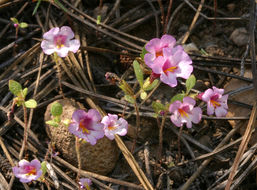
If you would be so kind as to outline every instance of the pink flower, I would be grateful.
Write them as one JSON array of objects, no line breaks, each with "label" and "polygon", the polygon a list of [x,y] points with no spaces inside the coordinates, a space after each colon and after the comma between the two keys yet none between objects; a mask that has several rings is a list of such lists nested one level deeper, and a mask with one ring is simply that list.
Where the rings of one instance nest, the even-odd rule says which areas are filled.
[{"label": "pink flower", "polygon": [[166,35],[168,34],[161,36],[161,39],[157,38],[155,38],[151,40],[146,44],[145,49],[146,49],[148,53],[145,54],[144,58],[146,65],[148,65],[151,69],[154,61],[154,60],[160,56],[163,56],[163,50],[166,48],[173,48],[176,43],[176,42],[175,38],[170,35]]},{"label": "pink flower", "polygon": [[80,188],[83,189],[90,190],[90,186],[92,185],[92,181],[88,178],[81,178],[79,182]]},{"label": "pink flower", "polygon": [[173,87],[177,86],[177,77],[180,77],[186,79],[190,76],[193,70],[192,61],[186,52],[184,51],[182,46],[175,46],[177,47],[171,49],[167,48],[163,49],[163,56],[160,56],[156,58],[152,66],[153,73],[160,74],[160,80],[164,83],[168,84],[169,86]]},{"label": "pink flower", "polygon": [[217,117],[221,117],[226,116],[228,107],[227,104],[228,95],[223,95],[224,91],[224,89],[219,89],[214,86],[213,85],[213,89],[208,89],[203,93],[199,94],[198,97],[202,100],[207,103],[207,114],[210,115],[214,114],[214,111]]},{"label": "pink flower", "polygon": [[13,24],[16,29],[19,25],[20,24],[15,23]]},{"label": "pink flower", "polygon": [[72,117],[73,123],[72,121],[69,125],[69,130],[70,132],[78,137],[83,139],[90,143],[91,145],[95,145],[98,139],[99,139],[103,138],[104,134],[104,130],[103,129],[104,126],[101,122],[100,124],[101,119],[101,116],[98,111],[94,109],[90,109],[87,113],[83,110],[77,110],[73,113]]},{"label": "pink flower", "polygon": [[178,127],[180,127],[184,124],[182,123],[186,123],[187,128],[191,128],[192,126],[192,122],[196,124],[200,122],[202,116],[202,112],[201,108],[197,107],[193,107],[196,103],[194,99],[190,97],[184,97],[183,102],[177,101],[174,102],[170,105],[169,110],[172,114],[170,118],[173,123],[174,124]]},{"label": "pink flower", "polygon": [[39,160],[35,159],[30,162],[26,160],[22,159],[24,160],[19,161],[18,166],[18,167],[16,166],[12,168],[13,172],[16,177],[20,179],[20,182],[25,183],[27,183],[37,179],[42,175],[41,165]]},{"label": "pink flower", "polygon": [[113,140],[115,138],[115,134],[117,134],[121,136],[125,136],[127,133],[128,125],[128,123],[125,119],[121,118],[120,117],[118,121],[118,116],[114,114],[108,114],[108,116],[104,116],[101,122],[102,123],[104,124],[104,128],[105,136],[106,136],[111,140]]},{"label": "pink flower", "polygon": [[75,39],[72,40],[73,37],[74,39],[74,34],[70,27],[66,26],[64,26],[59,29],[59,27],[52,28],[52,29],[47,32],[43,35],[44,40],[41,43],[41,47],[43,50],[45,54],[49,55],[55,52],[59,55],[57,56],[63,57],[67,56],[68,52],[71,51],[74,53],[76,53],[80,46],[80,44],[79,40]]}]

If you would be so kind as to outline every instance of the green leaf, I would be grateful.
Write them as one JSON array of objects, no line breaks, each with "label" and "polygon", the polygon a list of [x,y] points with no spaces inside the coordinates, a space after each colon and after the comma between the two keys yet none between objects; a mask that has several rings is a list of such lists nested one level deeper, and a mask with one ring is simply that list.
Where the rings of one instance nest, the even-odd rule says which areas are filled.
[{"label": "green leaf", "polygon": [[140,65],[137,60],[134,60],[133,65],[135,74],[137,79],[139,83],[141,88],[143,87],[144,78],[143,77],[143,73],[141,68]]},{"label": "green leaf", "polygon": [[61,121],[61,120],[60,116],[55,116],[53,120],[58,123],[62,122]]},{"label": "green leaf", "polygon": [[195,86],[196,80],[195,76],[193,75],[191,75],[186,81],[186,93],[187,95],[194,86]]},{"label": "green leaf", "polygon": [[145,50],[145,45],[142,50],[142,54],[141,52],[140,56],[142,59],[143,61],[144,59],[144,57],[146,53],[148,53],[146,49]]},{"label": "green leaf", "polygon": [[25,88],[22,90],[23,96],[25,98],[28,92],[28,88]]},{"label": "green leaf", "polygon": [[34,99],[30,99],[27,101],[25,101],[25,107],[30,108],[36,108],[37,107],[37,103]]},{"label": "green leaf", "polygon": [[54,102],[51,106],[51,114],[54,116],[60,116],[62,114],[63,110],[63,108],[61,104],[57,102]]},{"label": "green leaf", "polygon": [[39,6],[41,2],[41,0],[38,0],[36,6],[33,11],[32,16],[36,13]]},{"label": "green leaf", "polygon": [[12,17],[9,19],[15,24],[19,24],[18,20],[16,18]]},{"label": "green leaf", "polygon": [[144,91],[140,93],[140,97],[142,100],[146,99],[147,95],[148,94]]},{"label": "green leaf", "polygon": [[159,112],[162,111],[166,110],[165,106],[161,103],[156,101],[153,101],[152,104],[152,106],[156,114],[157,114],[161,113]]},{"label": "green leaf", "polygon": [[127,101],[132,104],[136,103],[135,102],[135,100],[132,96],[128,95],[125,95],[124,97],[126,101]]},{"label": "green leaf", "polygon": [[181,94],[178,94],[172,97],[170,101],[170,103],[172,103],[178,100],[178,101],[182,102],[185,95],[184,93],[179,93]]},{"label": "green leaf", "polygon": [[54,1],[56,4],[57,5],[63,10],[66,12],[69,12],[63,5],[62,3],[59,2],[61,1],[55,0]]},{"label": "green leaf", "polygon": [[41,164],[42,175],[40,176],[44,176],[46,174],[47,170],[46,161],[43,161]]},{"label": "green leaf", "polygon": [[53,120],[48,120],[50,121],[46,121],[46,124],[54,127],[58,127],[59,126],[59,122],[58,124],[57,122]]},{"label": "green leaf", "polygon": [[24,22],[22,22],[19,24],[20,28],[24,28],[28,27],[28,24]]},{"label": "green leaf", "polygon": [[16,96],[18,96],[21,91],[22,91],[22,87],[20,83],[13,80],[9,80],[9,90]]},{"label": "green leaf", "polygon": [[97,20],[96,24],[99,25],[101,22],[101,15],[99,15],[97,16]]},{"label": "green leaf", "polygon": [[[149,91],[156,87],[158,85],[159,81],[158,79],[155,79],[152,83],[147,86],[148,87],[143,88],[145,91]],[[148,82],[150,80],[149,77],[147,78],[145,83],[146,83],[148,79]]]}]

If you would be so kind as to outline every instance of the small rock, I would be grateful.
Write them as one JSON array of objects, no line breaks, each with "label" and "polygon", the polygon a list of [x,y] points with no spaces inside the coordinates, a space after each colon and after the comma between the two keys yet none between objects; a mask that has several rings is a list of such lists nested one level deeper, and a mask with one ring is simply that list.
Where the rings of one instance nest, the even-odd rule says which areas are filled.
[{"label": "small rock", "polygon": [[[82,169],[103,175],[105,175],[112,171],[114,168],[118,159],[119,154],[119,150],[115,142],[105,137],[97,141],[96,145],[92,145],[88,143],[81,143],[80,146],[81,165]],[[67,127],[63,125],[59,125],[59,127],[46,126],[47,133],[51,140],[55,145],[58,151],[60,151],[65,160],[69,162],[73,165],[77,167],[77,156],[75,148],[75,139],[74,135],[69,132]],[[61,115],[61,119],[71,119],[72,115],[75,110],[79,108],[78,104],[74,101],[67,99],[64,99],[56,101],[63,105],[63,114]],[[45,114],[45,121],[52,119],[50,112],[51,104],[47,106]]]},{"label": "small rock", "polygon": [[230,36],[230,41],[231,39],[234,43],[235,44],[238,46],[243,46],[247,44],[248,43],[249,35],[247,31],[244,27],[240,27],[242,28],[238,28],[234,30]]},{"label": "small rock", "polygon": [[193,52],[199,52],[199,50],[195,44],[196,43],[191,43],[183,45],[184,50],[188,53]]},{"label": "small rock", "polygon": [[[249,90],[243,91],[238,93],[234,95],[229,96],[229,99],[232,100],[238,101],[243,103],[251,105],[255,102],[255,97],[253,88]],[[251,112],[251,110],[234,104],[228,104],[228,112],[227,117],[247,116],[249,116]],[[239,88],[244,87],[249,85],[250,84],[246,82],[241,80],[236,79],[232,79],[225,87],[225,92],[227,92],[238,89]],[[230,125],[234,128],[235,127],[240,126],[239,133],[243,136],[248,123],[248,120],[229,120]],[[256,130],[252,135],[252,136],[249,143],[250,144],[252,145],[256,143],[257,134]],[[247,69],[245,73],[244,77],[251,78],[252,78],[252,75],[251,70]],[[255,127],[257,127],[257,124],[255,124]]]}]

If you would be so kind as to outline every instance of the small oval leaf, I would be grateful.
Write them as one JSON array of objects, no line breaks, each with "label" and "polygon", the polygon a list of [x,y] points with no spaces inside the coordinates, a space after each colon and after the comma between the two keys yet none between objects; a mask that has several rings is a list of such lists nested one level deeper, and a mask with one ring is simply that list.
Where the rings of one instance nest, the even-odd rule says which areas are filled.
[{"label": "small oval leaf", "polygon": [[147,93],[145,92],[141,92],[140,94],[140,98],[143,100],[145,100],[147,96]]},{"label": "small oval leaf", "polygon": [[59,125],[59,123],[58,123],[53,120],[48,120],[50,121],[46,121],[46,124],[54,127],[58,127]]},{"label": "small oval leaf", "polygon": [[196,80],[195,76],[193,75],[191,75],[186,81],[186,93],[187,95],[194,86],[195,86]]},{"label": "small oval leaf", "polygon": [[25,88],[22,90],[23,96],[25,98],[28,92],[28,88]]},{"label": "small oval leaf", "polygon": [[54,116],[60,116],[62,114],[63,110],[63,108],[61,104],[57,102],[56,102],[52,104],[51,109],[51,114]]},{"label": "small oval leaf", "polygon": [[25,107],[30,108],[36,108],[37,107],[37,103],[34,99],[30,99],[27,101],[25,101]]},{"label": "small oval leaf", "polygon": [[164,111],[166,109],[164,105],[162,103],[155,101],[152,102],[152,107],[157,115],[158,114],[160,113],[160,111]]},{"label": "small oval leaf", "polygon": [[46,173],[47,172],[46,161],[43,161],[41,164],[42,175],[43,177]]},{"label": "small oval leaf", "polygon": [[159,81],[158,79],[155,79],[152,83],[145,88],[144,89],[145,91],[149,91],[156,87],[158,85]]},{"label": "small oval leaf", "polygon": [[143,77],[143,73],[141,68],[140,65],[137,60],[134,60],[133,65],[135,74],[137,79],[139,83],[141,88],[143,87],[144,78]]},{"label": "small oval leaf", "polygon": [[21,91],[22,91],[22,87],[20,83],[16,81],[12,80],[9,80],[9,90],[16,96],[18,96]]},{"label": "small oval leaf", "polygon": [[124,97],[126,101],[127,101],[132,104],[136,103],[135,102],[135,100],[132,96],[128,95],[125,95]]},{"label": "small oval leaf", "polygon": [[140,55],[140,56],[142,59],[143,61],[144,59],[144,57],[146,53],[148,53],[146,49],[145,50],[145,46],[144,46]]},{"label": "small oval leaf", "polygon": [[20,28],[24,28],[28,27],[28,24],[24,22],[22,22],[19,24]]},{"label": "small oval leaf", "polygon": [[14,24],[18,24],[19,23],[17,19],[15,17],[11,17],[10,19]]},{"label": "small oval leaf", "polygon": [[178,100],[178,101],[182,102],[184,97],[185,97],[185,94],[181,93],[179,94],[178,94],[172,97],[170,101],[170,103],[172,103]]}]

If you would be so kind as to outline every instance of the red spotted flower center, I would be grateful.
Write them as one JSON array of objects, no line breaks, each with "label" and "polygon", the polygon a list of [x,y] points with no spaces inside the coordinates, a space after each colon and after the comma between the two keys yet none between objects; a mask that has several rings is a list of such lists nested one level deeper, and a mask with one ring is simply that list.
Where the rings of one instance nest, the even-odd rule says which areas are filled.
[{"label": "red spotted flower center", "polygon": [[219,99],[219,95],[217,94],[215,94],[215,95],[211,97],[210,101],[214,108],[221,106],[221,105],[218,100]]},{"label": "red spotted flower center", "polygon": [[85,119],[81,119],[79,123],[79,127],[82,131],[84,133],[89,134],[91,129],[90,128],[92,122],[91,118],[83,118]]},{"label": "red spotted flower center", "polygon": [[114,122],[110,122],[108,126],[108,130],[112,131],[113,130],[117,129],[117,127],[116,127]]},{"label": "red spotted flower center", "polygon": [[163,71],[167,76],[169,72],[173,72],[171,73],[175,72],[176,68],[177,70],[177,66],[176,66],[172,64],[171,64],[170,60],[166,60],[166,61],[163,66]]},{"label": "red spotted flower center", "polygon": [[187,106],[183,106],[183,107],[178,109],[179,114],[180,112],[181,117],[188,117],[189,108],[188,104]]},{"label": "red spotted flower center", "polygon": [[54,37],[54,42],[58,49],[62,48],[62,46],[63,48],[66,41],[66,38],[68,38],[64,35],[58,35]]},{"label": "red spotted flower center", "polygon": [[36,175],[36,168],[33,166],[25,166],[24,168],[26,172],[26,175]]},{"label": "red spotted flower center", "polygon": [[156,58],[160,56],[163,56],[163,51],[161,49],[159,52],[158,50],[155,54]]}]

